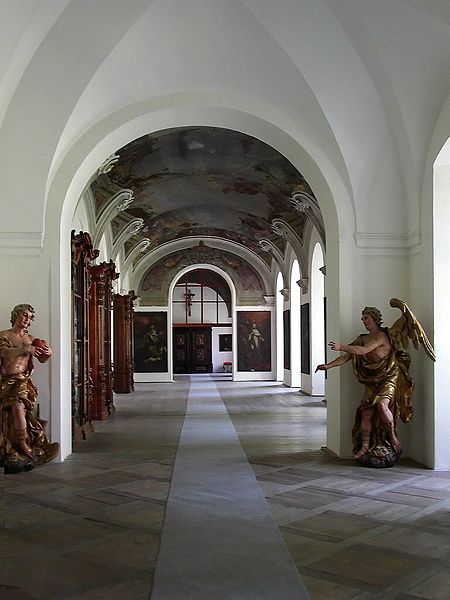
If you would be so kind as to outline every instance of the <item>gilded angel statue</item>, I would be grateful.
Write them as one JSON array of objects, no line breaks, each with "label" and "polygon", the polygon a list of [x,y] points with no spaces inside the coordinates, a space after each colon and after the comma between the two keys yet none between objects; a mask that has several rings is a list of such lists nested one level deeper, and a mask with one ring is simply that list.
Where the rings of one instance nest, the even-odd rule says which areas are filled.
[{"label": "gilded angel statue", "polygon": [[371,467],[392,467],[401,454],[402,446],[398,438],[396,425],[399,418],[406,423],[412,419],[413,411],[411,400],[413,388],[413,381],[409,375],[410,357],[407,350],[410,339],[417,350],[421,344],[429,357],[434,361],[435,353],[421,324],[405,302],[392,297],[390,305],[401,310],[401,316],[390,328],[382,327],[382,314],[376,307],[364,307],[361,319],[367,331],[348,345],[333,341],[329,342],[330,349],[344,353],[329,363],[318,365],[316,370],[327,370],[352,361],[354,372],[359,382],[365,385],[365,393],[357,411],[352,433],[354,456],[361,465]]}]

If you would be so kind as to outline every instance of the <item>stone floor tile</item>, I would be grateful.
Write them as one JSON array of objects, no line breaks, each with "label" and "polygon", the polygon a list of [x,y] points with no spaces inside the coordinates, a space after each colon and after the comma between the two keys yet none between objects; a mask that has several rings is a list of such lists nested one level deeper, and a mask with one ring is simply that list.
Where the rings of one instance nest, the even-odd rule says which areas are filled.
[{"label": "stone floor tile", "polygon": [[63,555],[73,557],[79,560],[88,560],[108,568],[115,572],[131,570],[137,570],[145,572],[153,571],[159,547],[160,533],[148,533],[136,530],[132,531],[123,529],[108,536],[95,539],[82,541],[66,550]]},{"label": "stone floor tile", "polygon": [[278,500],[287,503],[285,504],[296,506],[300,508],[309,509],[328,506],[343,499],[343,495],[331,492],[318,490],[311,487],[302,487],[279,494],[276,496]]},{"label": "stone floor tile", "polygon": [[443,568],[440,572],[429,577],[423,582],[412,589],[410,593],[417,595],[421,598],[425,598],[427,600],[448,600],[450,596],[450,565],[446,568]]},{"label": "stone floor tile", "polygon": [[20,560],[14,563],[8,561],[2,571],[2,577],[5,585],[15,587],[34,598],[42,600],[47,600],[53,597],[63,600],[79,586],[87,583],[91,586],[105,585],[111,581],[111,569],[94,564],[92,561],[75,560],[71,557],[58,556],[53,554],[49,555],[42,546],[38,545],[30,562],[26,562],[25,573]]},{"label": "stone floor tile", "polygon": [[59,523],[52,526],[44,525],[38,525],[16,533],[16,535],[24,537],[30,542],[34,542],[37,544],[43,544],[47,550],[66,549],[80,543],[92,542],[98,539],[120,532],[121,528],[114,524],[102,522],[96,522],[89,519],[80,518],[64,523]]},{"label": "stone floor tile", "polygon": [[380,523],[370,518],[359,518],[352,516],[331,511],[327,511],[318,515],[308,516],[301,520],[290,522],[287,527],[281,527],[282,532],[287,529],[297,532],[300,535],[304,535],[336,543],[348,540],[356,536],[359,536],[368,532],[373,532],[377,530],[385,530],[385,527],[380,525]]},{"label": "stone floor tile", "polygon": [[414,521],[414,525],[426,528],[444,531],[450,536],[450,507],[446,510],[438,509],[430,514],[426,514],[426,515],[415,520]]},{"label": "stone floor tile", "polygon": [[152,479],[150,480],[147,479],[125,484],[118,486],[107,487],[109,491],[128,495],[135,499],[146,498],[153,499],[166,500],[171,482],[165,481],[160,481]]},{"label": "stone floor tile", "polygon": [[311,562],[315,561],[332,552],[335,551],[336,544],[329,541],[324,541],[318,538],[314,538],[303,536],[300,532],[296,532],[292,530],[281,528],[281,532],[284,540],[294,561],[301,572],[301,566],[305,564],[305,561]]},{"label": "stone floor tile", "polygon": [[[409,554],[384,548],[378,548],[364,544],[357,544],[342,549],[334,553],[329,554],[326,558],[308,565],[309,567],[352,580],[379,587],[392,586],[400,579],[406,578],[417,571],[426,566],[427,559]],[[431,558],[427,562],[431,564]]]},{"label": "stone floor tile", "polygon": [[[243,448],[267,498],[274,519],[299,560],[299,570],[313,600],[448,600],[450,557],[448,547],[450,536],[450,472],[433,472],[408,459],[401,459],[393,469],[364,469],[351,460],[340,460],[320,448],[325,445],[326,406],[274,382],[222,382],[218,384]],[[7,571],[0,569],[0,597],[11,600],[148,600],[164,514],[164,486],[170,479],[187,401],[188,378],[176,378],[175,384],[138,384],[136,393],[117,397],[114,416],[96,424],[96,432],[76,447],[74,454],[62,463],[50,463],[27,473],[0,478],[0,512],[7,526],[0,530],[0,550],[8,548]],[[331,503],[297,502],[282,496],[286,492],[335,494]],[[74,530],[73,523],[89,521],[85,537]],[[425,499],[426,506],[405,505],[407,496]],[[27,587],[23,587],[24,574],[13,567],[17,564],[27,564]],[[128,488],[146,486],[141,497]],[[271,423],[278,429],[270,433]]]},{"label": "stone floor tile", "polygon": [[129,581],[116,582],[112,583],[92,589],[88,589],[74,595],[67,596],[64,600],[149,600],[150,581],[141,580],[127,580]]},{"label": "stone floor tile", "polygon": [[44,523],[50,526],[54,524],[64,522],[68,517],[67,512],[59,510],[55,508],[47,506],[43,506],[31,501],[20,500],[16,501],[8,497],[5,506],[5,514],[2,520],[3,526],[7,529],[25,529],[38,523]]},{"label": "stone floor tile", "polygon": [[[364,600],[360,589],[354,588],[334,582],[318,579],[307,575],[303,575],[303,579],[312,600]],[[369,598],[367,594],[365,598]]]},{"label": "stone floor tile", "polygon": [[339,502],[339,504],[334,506],[334,510],[340,512],[362,517],[375,517],[379,521],[394,521],[411,515],[415,512],[420,512],[420,508],[378,500],[367,498],[353,497],[349,496],[348,500]]},{"label": "stone floor tile", "polygon": [[117,525],[130,528],[137,528],[142,531],[150,532],[160,530],[164,516],[164,505],[149,501],[136,501],[128,505],[106,509],[89,518],[97,522],[108,523],[112,525]]},{"label": "stone floor tile", "polygon": [[[392,526],[387,532],[384,527],[382,532],[378,537],[375,533],[367,543],[370,545],[392,550],[405,551],[411,554],[432,558],[446,558],[450,553],[450,535],[440,532],[431,532],[412,527]],[[450,596],[450,587],[449,589],[449,598]]]},{"label": "stone floor tile", "polygon": [[141,477],[146,478],[154,478],[160,480],[166,481],[170,481],[172,470],[172,465],[167,465],[151,462],[153,463],[146,463],[135,465],[131,465],[120,470],[125,470],[127,473]]}]

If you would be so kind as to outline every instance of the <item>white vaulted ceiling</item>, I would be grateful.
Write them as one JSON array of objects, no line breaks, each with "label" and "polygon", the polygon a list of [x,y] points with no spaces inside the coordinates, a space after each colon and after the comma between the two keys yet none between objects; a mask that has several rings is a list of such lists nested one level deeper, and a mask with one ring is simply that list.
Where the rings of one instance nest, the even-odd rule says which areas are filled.
[{"label": "white vaulted ceiling", "polygon": [[[450,3],[446,0],[218,0],[34,0],[2,1],[1,6],[2,49],[1,58],[0,115],[3,119],[0,140],[3,194],[13,201],[3,208],[1,228],[14,231],[14,198],[28,201],[29,211],[23,215],[23,232],[38,233],[44,229],[43,211],[51,183],[73,163],[79,165],[87,154],[110,138],[109,151],[120,148],[140,136],[172,126],[222,126],[252,135],[250,119],[259,119],[289,133],[328,179],[338,181],[350,200],[345,208],[342,194],[334,194],[338,213],[350,210],[355,235],[372,236],[381,232],[406,240],[420,231],[420,199],[427,153],[436,122],[450,91]],[[307,177],[311,170],[298,162],[295,166]],[[100,164],[104,147],[89,167]]]}]

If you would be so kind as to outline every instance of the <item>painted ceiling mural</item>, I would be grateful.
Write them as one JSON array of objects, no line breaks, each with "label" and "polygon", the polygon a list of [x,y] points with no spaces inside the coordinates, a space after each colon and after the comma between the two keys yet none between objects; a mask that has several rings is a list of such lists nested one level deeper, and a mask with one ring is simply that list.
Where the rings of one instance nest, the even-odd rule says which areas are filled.
[{"label": "painted ceiling mural", "polygon": [[[260,275],[246,260],[232,253],[207,246],[206,242],[200,241],[197,245],[187,249],[169,254],[150,267],[142,280],[141,286],[137,293],[144,303],[151,300],[152,304],[166,304],[170,283],[180,270],[188,266],[201,263],[215,265],[228,273],[234,283],[238,300],[241,305],[264,304],[264,296],[268,293]],[[216,284],[210,287],[219,290]]]},{"label": "painted ceiling mural", "polygon": [[[274,149],[257,139],[236,131],[211,127],[184,127],[157,132],[143,136],[117,151],[119,159],[111,171],[94,181],[91,188],[95,198],[97,214],[101,212],[105,202],[118,187],[131,189],[134,193],[134,199],[121,218],[141,218],[144,222],[143,228],[127,242],[126,252],[142,238],[151,239],[151,250],[164,242],[189,236],[205,238],[213,236],[239,243],[252,250],[269,263],[271,259],[260,247],[258,241],[263,238],[269,239],[283,252],[285,241],[273,232],[271,225],[274,218],[282,218],[292,226],[302,239],[306,216],[293,210],[290,200],[293,191],[302,191],[312,196],[312,192],[304,178],[290,162]],[[112,231],[118,231],[121,227],[116,223]]]}]

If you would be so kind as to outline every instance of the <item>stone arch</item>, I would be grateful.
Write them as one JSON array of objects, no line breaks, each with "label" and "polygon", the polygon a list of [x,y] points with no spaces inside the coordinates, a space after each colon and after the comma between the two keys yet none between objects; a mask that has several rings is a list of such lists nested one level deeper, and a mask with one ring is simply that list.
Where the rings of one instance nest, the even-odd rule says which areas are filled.
[{"label": "stone arch", "polygon": [[[335,245],[332,267],[340,279],[340,263],[346,259],[341,255],[345,248],[337,241],[348,238],[354,220],[351,202],[345,183],[326,158],[318,155],[314,157],[300,141],[288,133],[272,114],[272,122],[252,113],[232,108],[220,108],[206,104],[203,95],[196,98],[197,104],[181,103],[179,97],[171,98],[172,104],[176,100],[177,106],[161,108],[161,101],[124,109],[98,123],[75,143],[52,175],[47,187],[45,226],[46,231],[43,252],[51,264],[51,282],[50,309],[52,316],[52,335],[57,351],[54,362],[55,368],[50,387],[52,398],[70,398],[70,348],[66,340],[70,332],[70,250],[68,240],[73,212],[77,203],[93,173],[118,148],[146,132],[191,123],[236,129],[260,139],[275,148],[297,167],[302,169],[305,177],[311,184],[320,203],[329,243]],[[68,400],[64,407],[57,406],[52,412],[52,428],[62,441],[62,457],[71,452],[70,431],[70,404]],[[340,313],[340,302],[337,296],[335,312]],[[338,212],[334,198],[338,198],[341,205]],[[138,109],[150,111],[140,115]]]}]

